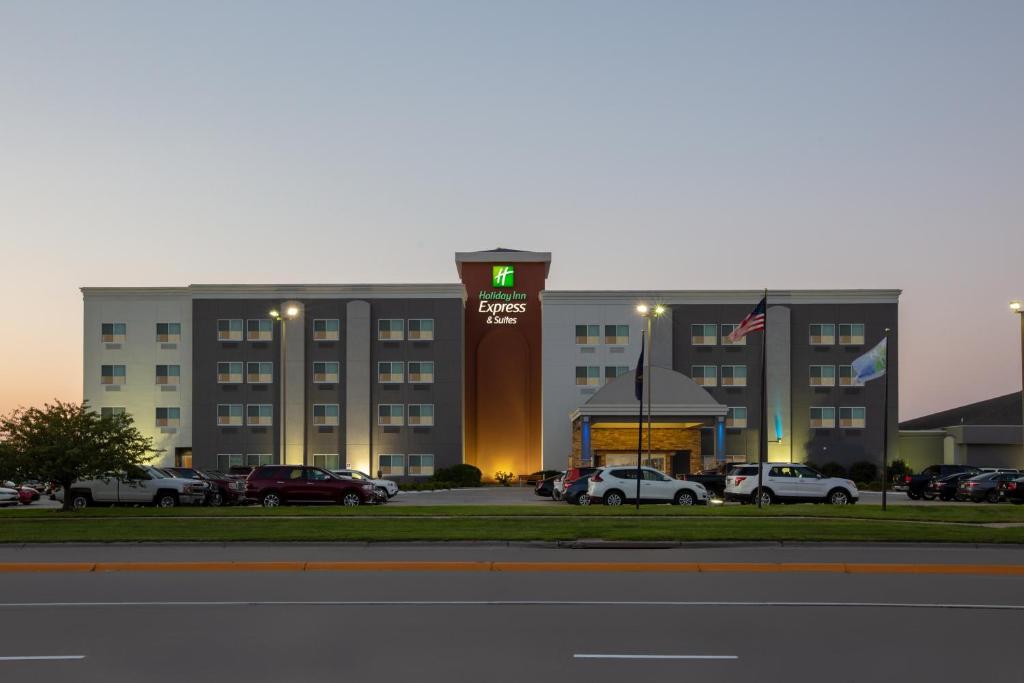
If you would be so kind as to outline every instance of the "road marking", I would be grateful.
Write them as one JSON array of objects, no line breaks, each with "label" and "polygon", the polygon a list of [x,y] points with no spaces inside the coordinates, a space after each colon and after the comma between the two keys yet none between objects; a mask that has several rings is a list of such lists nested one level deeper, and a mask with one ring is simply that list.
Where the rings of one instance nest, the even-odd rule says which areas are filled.
[{"label": "road marking", "polygon": [[158,607],[414,607],[464,607],[487,606],[520,607],[574,607],[578,606],[623,607],[770,607],[793,608],[874,608],[1024,611],[1024,605],[974,604],[964,603],[895,603],[873,602],[804,602],[782,601],[594,601],[542,600],[472,600],[450,601],[437,600],[405,601],[374,600],[356,601],[242,601],[140,601],[106,602],[40,602],[0,603],[0,608],[109,608]]},{"label": "road marking", "polygon": [[574,659],[607,659],[630,660],[736,660],[740,658],[735,655],[666,655],[612,654],[573,654]]},{"label": "road marking", "polygon": [[0,662],[5,661],[44,661],[67,660],[80,660],[85,659],[86,655],[53,655],[51,656],[0,656]]}]

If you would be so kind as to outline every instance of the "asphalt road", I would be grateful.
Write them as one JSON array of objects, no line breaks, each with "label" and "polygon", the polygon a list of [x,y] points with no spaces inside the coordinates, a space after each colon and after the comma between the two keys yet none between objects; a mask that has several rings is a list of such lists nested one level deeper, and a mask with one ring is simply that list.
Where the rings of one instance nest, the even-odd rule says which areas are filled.
[{"label": "asphalt road", "polygon": [[[511,573],[395,572],[122,572],[79,574],[13,573],[3,575],[0,594],[0,676],[3,680],[176,681],[346,681],[363,678],[412,681],[637,681],[702,679],[720,681],[950,681],[976,679],[981,656],[986,681],[1021,681],[1010,659],[991,658],[991,653],[1016,652],[1024,609],[1024,576],[872,575],[808,573],[706,574],[534,572]],[[622,551],[604,550],[574,551],[515,546],[153,545],[0,548],[0,561],[272,559],[401,560],[476,559],[523,561],[923,562],[1024,564],[1024,550],[1018,548],[777,546]],[[81,659],[4,660],[25,656]]]}]

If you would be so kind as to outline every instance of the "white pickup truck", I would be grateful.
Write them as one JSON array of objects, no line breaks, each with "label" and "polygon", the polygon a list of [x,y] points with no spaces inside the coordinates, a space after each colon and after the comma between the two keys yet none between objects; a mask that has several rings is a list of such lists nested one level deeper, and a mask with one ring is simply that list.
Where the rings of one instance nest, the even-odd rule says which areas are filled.
[{"label": "white pickup truck", "polygon": [[[156,467],[138,467],[122,475],[103,479],[84,480],[75,482],[70,489],[71,502],[73,509],[81,509],[91,505],[108,504],[154,505],[160,507],[173,507],[180,504],[198,504],[204,501],[209,486],[206,482],[173,477]],[[64,491],[59,491],[56,496],[58,500],[63,500]]]}]

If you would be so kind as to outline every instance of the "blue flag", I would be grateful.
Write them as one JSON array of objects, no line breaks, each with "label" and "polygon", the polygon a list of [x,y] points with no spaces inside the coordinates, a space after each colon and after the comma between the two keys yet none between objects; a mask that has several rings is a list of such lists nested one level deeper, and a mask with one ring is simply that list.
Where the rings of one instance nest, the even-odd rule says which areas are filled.
[{"label": "blue flag", "polygon": [[886,375],[887,355],[887,337],[885,337],[872,349],[852,362],[852,368],[855,380],[859,385]]},{"label": "blue flag", "polygon": [[645,338],[645,333],[642,331],[641,344],[641,351],[637,365],[635,376],[635,395],[638,401],[642,401],[644,378],[644,360]]}]

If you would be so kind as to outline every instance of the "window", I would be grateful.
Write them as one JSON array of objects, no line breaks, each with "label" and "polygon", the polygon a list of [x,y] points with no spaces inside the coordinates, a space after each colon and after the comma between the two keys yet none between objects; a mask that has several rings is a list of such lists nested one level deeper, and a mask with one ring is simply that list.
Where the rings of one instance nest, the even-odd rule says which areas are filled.
[{"label": "window", "polygon": [[101,323],[101,341],[104,343],[124,343],[126,340],[126,323]]},{"label": "window", "polygon": [[595,345],[599,343],[599,325],[575,325],[575,343],[579,345]]},{"label": "window", "polygon": [[747,384],[747,367],[744,365],[723,365],[721,368],[721,386],[745,387]]},{"label": "window", "polygon": [[629,342],[629,325],[605,325],[605,343],[611,345],[627,345]]},{"label": "window", "polygon": [[409,476],[432,476],[434,473],[434,456],[431,454],[409,454]]},{"label": "window", "polygon": [[384,361],[378,363],[378,381],[381,383],[402,383],[404,380],[404,362]]},{"label": "window", "polygon": [[242,454],[217,454],[217,469],[222,472],[226,472],[232,467],[237,467],[244,466],[245,462],[245,456]]},{"label": "window", "polygon": [[864,428],[866,424],[866,409],[863,407],[839,407],[839,417],[840,427],[845,428]]},{"label": "window", "polygon": [[156,407],[156,426],[161,427],[176,427],[180,426],[180,407]]},{"label": "window", "polygon": [[378,404],[378,425],[383,426],[400,426],[404,425],[404,404]]},{"label": "window", "polygon": [[706,387],[713,387],[717,386],[717,367],[713,365],[696,365],[691,367],[691,377],[698,385]]},{"label": "window", "polygon": [[811,324],[809,327],[809,343],[812,345],[833,345],[835,342],[835,325],[830,323],[825,324]]},{"label": "window", "polygon": [[313,454],[313,466],[328,470],[336,470],[340,469],[340,459],[338,454]]},{"label": "window", "polygon": [[156,365],[156,384],[161,385],[178,386],[180,378],[180,365]]},{"label": "window", "polygon": [[220,384],[236,384],[242,382],[243,362],[217,362],[217,382]]},{"label": "window", "polygon": [[327,362],[313,362],[313,379],[314,383],[338,383],[340,371],[338,362],[325,361]]},{"label": "window", "polygon": [[612,380],[623,374],[629,373],[629,366],[605,366],[605,381],[607,382]]},{"label": "window", "polygon": [[243,337],[243,321],[240,319],[219,319],[217,322],[217,337],[218,341],[241,341]]},{"label": "window", "polygon": [[864,324],[839,324],[839,343],[842,345],[860,345],[864,344],[865,332],[865,328]]},{"label": "window", "polygon": [[313,319],[313,341],[337,341],[340,337],[340,321],[337,319]]},{"label": "window", "polygon": [[735,342],[729,340],[728,335],[732,333],[739,325],[737,324],[721,324],[721,341],[722,345],[732,346],[733,345],[746,345],[747,341],[747,337],[746,336]]},{"label": "window", "polygon": [[829,429],[835,427],[835,408],[831,407],[810,407],[810,421],[809,426],[813,429]]},{"label": "window", "polygon": [[181,327],[180,323],[156,323],[156,341],[159,343],[178,343],[181,339]]},{"label": "window", "polygon": [[102,418],[106,419],[111,418],[118,415],[122,415],[126,412],[124,407],[102,407],[100,413]]},{"label": "window", "polygon": [[335,426],[339,426],[339,414],[340,416],[339,404],[314,404],[313,409],[313,425]]},{"label": "window", "polygon": [[434,426],[434,404],[408,404],[408,424],[411,426]]},{"label": "window", "polygon": [[840,386],[864,386],[856,379],[856,375],[853,370],[852,365],[839,365],[839,382]]},{"label": "window", "polygon": [[404,456],[396,454],[382,454],[378,456],[379,468],[383,476],[404,476]]},{"label": "window", "polygon": [[378,340],[385,341],[400,341],[404,339],[404,320],[400,319],[380,319],[378,322]]},{"label": "window", "polygon": [[809,382],[811,387],[831,387],[835,386],[835,366],[829,365],[811,365],[809,368]]},{"label": "window", "polygon": [[729,407],[726,419],[726,428],[747,428],[747,411],[746,407]]},{"label": "window", "polygon": [[247,424],[250,426],[271,426],[273,422],[273,406],[270,404],[247,404]]},{"label": "window", "polygon": [[576,385],[581,386],[596,386],[600,384],[600,366],[577,366],[575,369]]},{"label": "window", "polygon": [[244,466],[257,467],[265,465],[270,465],[272,462],[272,454],[246,454]]},{"label": "window", "polygon": [[247,340],[252,341],[271,341],[273,337],[273,323],[271,319],[249,319],[247,322]]},{"label": "window", "polygon": [[422,341],[434,340],[434,319],[410,319],[408,322],[408,336],[409,340]]},{"label": "window", "polygon": [[101,384],[108,385],[124,385],[126,382],[126,365],[101,365]]},{"label": "window", "polygon": [[408,381],[411,383],[434,383],[434,362],[430,361],[410,361],[408,364]]},{"label": "window", "polygon": [[717,325],[713,324],[691,324],[691,341],[692,345],[715,345],[717,342]]},{"label": "window", "polygon": [[251,384],[268,384],[273,382],[273,362],[249,362],[247,365],[247,382]]},{"label": "window", "polygon": [[218,426],[242,426],[243,422],[243,412],[241,404],[218,404],[217,409],[217,422]]}]

